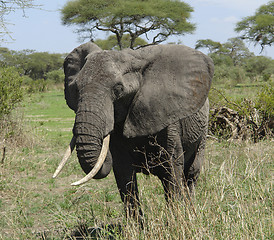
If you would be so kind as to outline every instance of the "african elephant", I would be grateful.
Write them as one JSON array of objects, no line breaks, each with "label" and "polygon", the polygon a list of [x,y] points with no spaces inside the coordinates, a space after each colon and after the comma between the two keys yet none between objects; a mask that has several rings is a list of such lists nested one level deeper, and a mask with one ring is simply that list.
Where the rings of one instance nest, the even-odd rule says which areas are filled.
[{"label": "african elephant", "polygon": [[166,198],[180,195],[182,187],[187,185],[191,190],[195,184],[203,162],[208,123],[209,107],[208,96],[214,69],[212,60],[200,52],[182,45],[168,45],[148,46],[135,50],[127,49],[120,51],[104,51],[90,41],[74,49],[66,58],[64,62],[65,82],[65,98],[68,105],[76,114],[73,130],[73,138],[64,158],[53,177],[57,176],[75,145],[78,159],[83,170],[87,175],[81,180],[72,185],[79,185],[93,178],[99,179],[107,176],[113,167],[115,177],[122,200],[125,204],[128,214],[135,216],[140,213],[138,195],[136,173],[141,172],[147,174],[152,173],[160,179],[164,188]]}]

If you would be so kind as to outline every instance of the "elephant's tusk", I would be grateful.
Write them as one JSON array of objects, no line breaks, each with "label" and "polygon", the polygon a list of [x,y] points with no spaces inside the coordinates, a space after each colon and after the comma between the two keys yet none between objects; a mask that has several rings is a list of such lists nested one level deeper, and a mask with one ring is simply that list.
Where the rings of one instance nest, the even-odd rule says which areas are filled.
[{"label": "elephant's tusk", "polygon": [[78,181],[71,184],[73,186],[75,186],[83,184],[87,182],[93,178],[98,172],[101,168],[104,162],[107,155],[108,149],[109,147],[110,135],[108,135],[104,138],[102,148],[99,156],[97,162],[94,167],[85,177]]},{"label": "elephant's tusk", "polygon": [[61,171],[68,160],[71,154],[75,147],[76,142],[76,138],[77,137],[73,136],[69,145],[65,153],[63,158],[60,163],[55,172],[53,175],[53,178],[56,178]]}]

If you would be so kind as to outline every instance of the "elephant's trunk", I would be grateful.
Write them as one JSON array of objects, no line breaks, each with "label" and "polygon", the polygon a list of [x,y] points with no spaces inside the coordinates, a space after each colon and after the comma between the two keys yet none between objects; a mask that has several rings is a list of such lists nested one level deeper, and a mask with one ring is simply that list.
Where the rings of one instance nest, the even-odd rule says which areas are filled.
[{"label": "elephant's trunk", "polygon": [[[92,170],[83,178],[80,180],[71,184],[71,185],[75,186],[80,185],[87,182],[96,176],[98,176],[97,175],[101,168],[103,173],[104,171],[103,169],[103,165],[107,156],[109,148],[110,135],[109,135],[104,138],[102,148],[100,154],[96,163]],[[107,168],[105,164],[104,167],[108,169],[108,166]]]},{"label": "elephant's trunk", "polygon": [[[105,125],[105,121],[100,115],[90,111],[82,111],[78,109],[75,122],[74,130],[74,134],[76,138],[76,145],[77,155],[80,164],[83,170],[86,174],[90,173],[95,166],[98,167],[96,164],[101,152],[104,137],[105,133],[104,134]],[[99,179],[106,177],[109,173],[112,166],[112,162],[111,157],[108,150],[108,153],[106,159],[98,172],[93,178]]]}]

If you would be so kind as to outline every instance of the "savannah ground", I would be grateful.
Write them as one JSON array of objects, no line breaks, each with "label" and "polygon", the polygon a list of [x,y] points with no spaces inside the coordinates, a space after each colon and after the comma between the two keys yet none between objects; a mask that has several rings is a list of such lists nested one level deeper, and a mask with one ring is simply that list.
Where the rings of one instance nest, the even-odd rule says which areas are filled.
[{"label": "savannah ground", "polygon": [[[31,95],[27,97],[21,107],[15,110],[10,118],[1,127],[0,156],[1,163],[0,168],[0,239],[97,239],[153,239],[273,239],[273,205],[272,178],[274,141],[269,139],[257,143],[243,142],[228,142],[224,140],[208,139],[206,154],[206,160],[193,199],[173,203],[169,206],[166,205],[162,187],[158,179],[152,176],[138,175],[140,197],[144,214],[144,230],[140,229],[134,222],[125,218],[123,208],[113,174],[102,180],[93,180],[81,187],[73,187],[69,184],[84,176],[75,153],[56,180],[51,177],[63,155],[72,135],[71,131],[74,120],[74,113],[66,106],[62,90],[53,90],[45,93]],[[4,146],[6,150],[4,160],[2,156]],[[1,142],[5,138],[6,142]]]}]

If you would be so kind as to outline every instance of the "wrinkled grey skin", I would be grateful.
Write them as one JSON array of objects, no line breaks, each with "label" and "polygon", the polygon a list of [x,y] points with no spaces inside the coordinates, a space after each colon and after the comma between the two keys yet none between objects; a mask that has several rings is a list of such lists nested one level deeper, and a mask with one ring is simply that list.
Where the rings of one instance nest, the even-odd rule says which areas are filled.
[{"label": "wrinkled grey skin", "polygon": [[179,195],[185,182],[191,190],[195,184],[203,162],[208,122],[209,104],[207,98],[213,74],[213,64],[210,58],[200,52],[181,45],[168,45],[150,46],[137,50],[103,51],[93,43],[89,42],[73,50],[67,57],[64,64],[65,76],[65,96],[68,106],[75,111],[76,115],[73,133],[76,137],[76,148],[79,161],[85,173],[89,173],[95,164],[101,149],[103,139],[106,135],[111,134],[110,147],[106,161],[99,172],[94,178],[105,178],[113,167],[117,184],[122,200],[125,204],[130,215],[138,215],[139,207],[136,173],[141,172],[147,174],[152,173],[160,179],[164,187],[166,198]]}]

